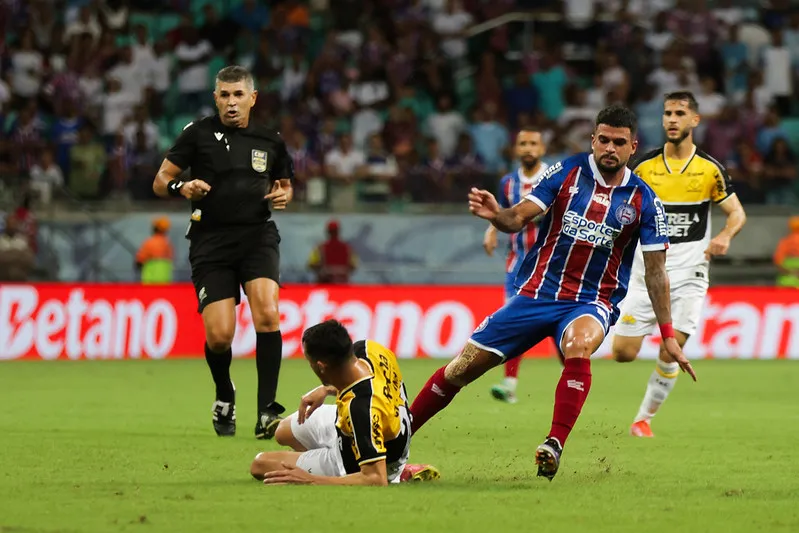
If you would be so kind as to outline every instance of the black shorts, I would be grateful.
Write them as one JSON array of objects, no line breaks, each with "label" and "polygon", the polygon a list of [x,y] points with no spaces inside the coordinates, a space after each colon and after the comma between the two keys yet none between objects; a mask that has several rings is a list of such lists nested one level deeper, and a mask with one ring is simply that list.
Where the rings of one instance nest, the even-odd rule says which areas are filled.
[{"label": "black shorts", "polygon": [[280,237],[275,223],[270,221],[264,226],[237,228],[199,232],[191,235],[189,257],[192,273],[192,279],[198,301],[198,312],[202,313],[204,307],[210,303],[234,297],[236,304],[240,304],[240,289],[245,283],[254,279],[265,278],[279,282],[279,249]]}]

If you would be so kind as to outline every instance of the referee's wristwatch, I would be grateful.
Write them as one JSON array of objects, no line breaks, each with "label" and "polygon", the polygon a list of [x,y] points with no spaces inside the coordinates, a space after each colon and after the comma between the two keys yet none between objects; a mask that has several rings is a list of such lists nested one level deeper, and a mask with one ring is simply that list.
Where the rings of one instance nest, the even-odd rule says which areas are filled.
[{"label": "referee's wristwatch", "polygon": [[168,184],[167,189],[169,195],[175,197],[182,197],[181,190],[184,185],[185,185],[185,181],[180,181],[176,179],[172,179]]}]

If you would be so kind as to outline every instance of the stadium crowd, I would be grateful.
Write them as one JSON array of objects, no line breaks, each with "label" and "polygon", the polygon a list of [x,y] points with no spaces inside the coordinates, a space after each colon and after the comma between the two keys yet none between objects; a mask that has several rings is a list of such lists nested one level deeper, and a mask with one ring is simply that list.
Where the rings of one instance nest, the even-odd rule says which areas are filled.
[{"label": "stadium crowd", "polygon": [[[741,8],[726,0],[567,0],[552,2],[521,0],[171,0],[7,0],[0,3],[0,127],[0,181],[6,190],[30,189],[43,204],[60,195],[63,185],[81,200],[115,197],[150,200],[152,179],[166,149],[190,120],[213,111],[211,93],[215,71],[224,64],[239,63],[253,70],[260,93],[255,112],[258,119],[274,125],[286,140],[296,167],[298,200],[343,209],[362,203],[462,201],[466,186],[476,183],[495,187],[498,176],[513,165],[509,148],[516,131],[527,125],[540,128],[548,145],[548,163],[586,148],[597,110],[608,103],[625,102],[639,115],[641,150],[662,144],[662,94],[684,88],[696,93],[703,121],[696,134],[700,146],[727,166],[743,203],[798,204],[797,162],[799,100],[793,95],[799,69],[799,11],[786,1],[772,0],[757,8]],[[507,23],[469,38],[469,28],[504,13],[532,9],[557,14],[532,23]]]}]

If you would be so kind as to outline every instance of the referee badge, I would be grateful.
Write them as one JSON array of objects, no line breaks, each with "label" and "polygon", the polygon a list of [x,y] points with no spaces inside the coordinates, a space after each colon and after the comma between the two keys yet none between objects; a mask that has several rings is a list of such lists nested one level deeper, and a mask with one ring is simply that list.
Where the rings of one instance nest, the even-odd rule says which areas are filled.
[{"label": "referee badge", "polygon": [[251,164],[253,169],[257,172],[261,173],[267,171],[267,152],[262,150],[252,150]]}]

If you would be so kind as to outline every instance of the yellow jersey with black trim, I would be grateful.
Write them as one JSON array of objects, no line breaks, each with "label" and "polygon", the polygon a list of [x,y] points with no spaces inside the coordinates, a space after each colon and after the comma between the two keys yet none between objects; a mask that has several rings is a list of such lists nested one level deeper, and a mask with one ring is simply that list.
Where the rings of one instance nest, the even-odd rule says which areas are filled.
[{"label": "yellow jersey with black trim", "polygon": [[[643,155],[630,164],[630,168],[650,186],[661,200],[667,214],[670,246],[667,252],[666,266],[672,281],[695,278],[707,280],[708,262],[703,254],[709,245],[711,231],[710,212],[711,202],[718,204],[729,198],[734,192],[730,179],[723,165],[703,151],[694,146],[691,156],[683,161],[666,157],[664,148],[653,150]],[[643,257],[639,247],[633,268],[633,277],[640,276],[637,281],[642,281],[644,272]]]},{"label": "yellow jersey with black trim", "polygon": [[361,340],[354,343],[354,354],[368,363],[372,370],[371,375],[360,380],[340,391],[337,397],[337,417],[336,424],[339,447],[344,467],[348,474],[359,472],[361,465],[385,459],[389,478],[401,471],[409,455],[411,432],[410,413],[406,391],[396,357],[392,351],[372,340]]}]

